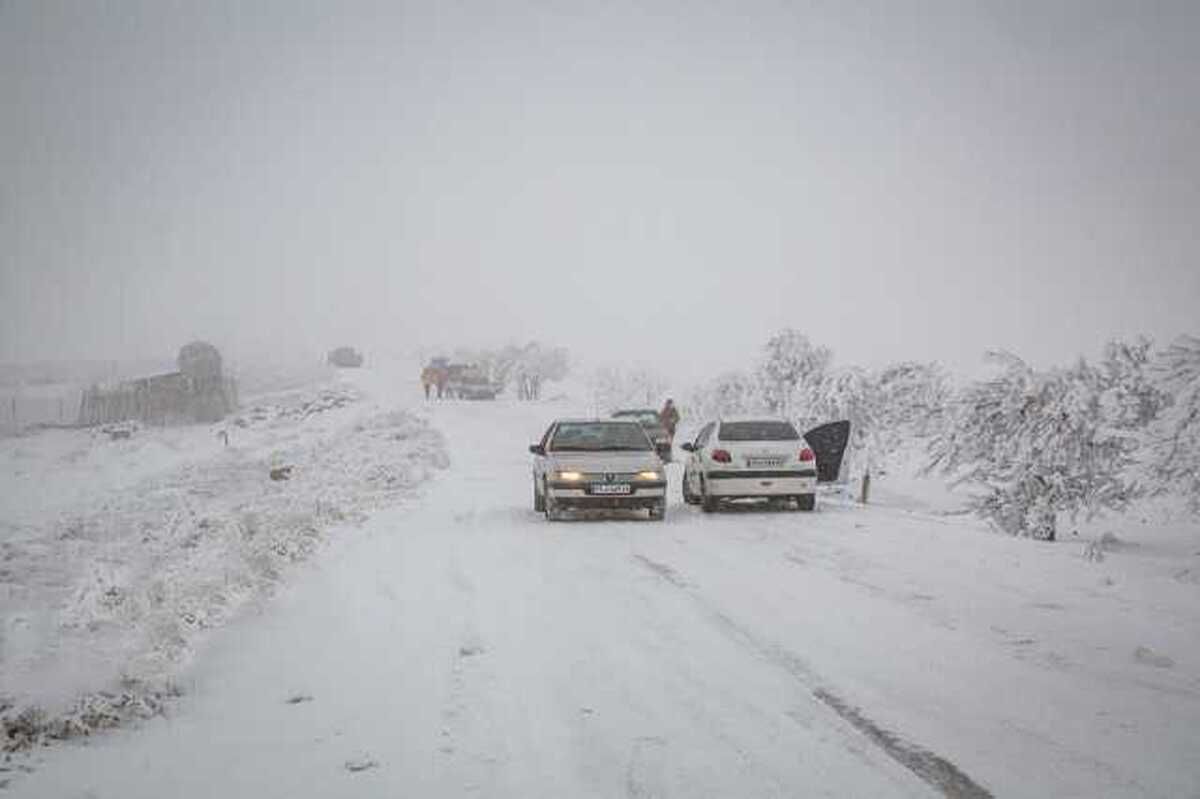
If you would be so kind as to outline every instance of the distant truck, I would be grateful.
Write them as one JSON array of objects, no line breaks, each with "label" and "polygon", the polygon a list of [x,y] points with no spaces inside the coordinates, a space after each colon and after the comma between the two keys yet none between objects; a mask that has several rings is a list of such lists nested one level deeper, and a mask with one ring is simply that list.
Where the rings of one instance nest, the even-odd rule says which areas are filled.
[{"label": "distant truck", "polygon": [[363,356],[360,352],[353,348],[348,346],[342,346],[328,352],[327,361],[330,365],[341,368],[358,368],[362,366],[364,362]]},{"label": "distant truck", "polygon": [[450,363],[445,367],[447,375],[445,389],[446,396],[453,398],[472,400],[494,400],[503,387],[491,379],[486,370],[475,364]]}]

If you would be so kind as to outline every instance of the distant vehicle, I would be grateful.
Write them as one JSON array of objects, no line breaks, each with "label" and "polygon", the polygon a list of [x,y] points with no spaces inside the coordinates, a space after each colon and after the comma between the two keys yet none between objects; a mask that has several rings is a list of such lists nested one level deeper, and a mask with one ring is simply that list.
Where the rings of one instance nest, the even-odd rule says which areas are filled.
[{"label": "distant vehicle", "polygon": [[360,352],[349,346],[342,346],[330,351],[327,356],[328,363],[339,368],[358,368],[362,366],[364,362],[363,356]]},{"label": "distant vehicle", "polygon": [[638,421],[654,444],[657,452],[664,462],[672,462],[672,442],[671,437],[657,410],[651,409],[624,409],[613,412],[612,418],[617,419]]},{"label": "distant vehicle", "polygon": [[836,479],[848,440],[849,422],[837,422],[814,429],[802,436],[790,421],[772,418],[713,420],[701,427],[694,441],[682,444],[680,448],[689,453],[683,477],[683,499],[689,504],[699,504],[705,512],[713,512],[725,501],[756,498],[792,500],[798,509],[808,511],[815,509],[817,483]]},{"label": "distant vehicle", "polygon": [[533,504],[536,511],[545,513],[547,520],[558,520],[571,510],[602,510],[647,509],[652,520],[665,519],[667,480],[663,464],[641,425],[635,421],[613,420],[559,420],[551,424],[538,444],[530,445],[530,452],[535,456],[533,468]]},{"label": "distant vehicle", "polygon": [[444,391],[446,395],[453,398],[475,400],[494,400],[500,391],[502,386],[491,380],[485,369],[475,364],[451,363],[445,366],[446,378]]}]

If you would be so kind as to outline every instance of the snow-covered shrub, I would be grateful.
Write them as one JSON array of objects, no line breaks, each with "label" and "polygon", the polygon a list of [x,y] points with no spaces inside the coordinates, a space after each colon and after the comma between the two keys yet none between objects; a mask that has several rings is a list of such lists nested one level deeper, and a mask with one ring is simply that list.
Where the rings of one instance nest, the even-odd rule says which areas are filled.
[{"label": "snow-covered shrub", "polygon": [[1200,511],[1200,337],[1182,336],[1160,353],[1153,368],[1156,386],[1166,397],[1147,431],[1144,464],[1148,480],[1156,492],[1177,491],[1185,496],[1191,509]]},{"label": "snow-covered shrub", "polygon": [[950,392],[950,381],[945,369],[937,363],[903,362],[885,367],[876,374],[874,381],[878,407],[876,422],[881,428],[878,433],[885,452],[892,451],[905,440],[926,438],[940,429]]},{"label": "snow-covered shrub", "polygon": [[1111,340],[1105,347],[1102,359],[1098,366],[1105,386],[1101,396],[1101,407],[1106,422],[1114,428],[1131,431],[1144,429],[1153,421],[1169,399],[1157,383],[1152,355],[1152,342],[1144,337],[1139,337],[1130,342]]},{"label": "snow-covered shrub", "polygon": [[993,353],[990,357],[1001,367],[998,375],[969,385],[948,405],[945,428],[931,440],[929,470],[951,475],[955,484],[967,484],[977,489],[971,501],[972,508],[1007,533],[1051,540],[1055,537],[1059,513],[1092,515],[1099,510],[1122,508],[1136,495],[1127,477],[1133,454],[1128,435],[1105,423],[1100,402],[1108,386],[1103,372],[1081,361],[1069,368],[1038,373],[1013,354]]}]

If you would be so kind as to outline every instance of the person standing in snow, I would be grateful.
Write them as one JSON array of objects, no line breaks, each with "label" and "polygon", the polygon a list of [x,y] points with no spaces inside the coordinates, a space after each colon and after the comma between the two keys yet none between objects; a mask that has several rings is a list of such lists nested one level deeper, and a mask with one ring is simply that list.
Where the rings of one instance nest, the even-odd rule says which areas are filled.
[{"label": "person standing in snow", "polygon": [[659,418],[661,422],[666,429],[670,440],[673,441],[680,415],[671,398],[668,398],[662,409],[659,413]]},{"label": "person standing in snow", "polygon": [[434,366],[427,365],[421,372],[421,383],[422,383],[426,400],[430,400],[431,390],[436,381]]}]

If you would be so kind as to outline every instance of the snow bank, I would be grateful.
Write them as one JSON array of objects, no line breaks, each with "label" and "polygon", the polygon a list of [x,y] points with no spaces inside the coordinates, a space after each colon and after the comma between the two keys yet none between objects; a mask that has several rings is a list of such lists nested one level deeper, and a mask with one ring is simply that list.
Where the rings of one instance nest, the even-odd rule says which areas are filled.
[{"label": "snow bank", "polygon": [[99,431],[60,431],[4,443],[0,450],[0,494],[0,595],[3,599],[0,714],[9,748],[25,747],[41,737],[69,737],[157,711],[175,689],[170,680],[209,631],[224,624],[248,603],[269,595],[295,564],[311,556],[339,526],[362,520],[370,510],[394,503],[448,463],[442,436],[411,412],[373,407],[351,383],[340,382],[268,397],[218,426],[135,430],[131,438],[115,440]]}]

